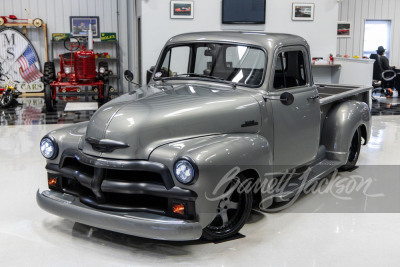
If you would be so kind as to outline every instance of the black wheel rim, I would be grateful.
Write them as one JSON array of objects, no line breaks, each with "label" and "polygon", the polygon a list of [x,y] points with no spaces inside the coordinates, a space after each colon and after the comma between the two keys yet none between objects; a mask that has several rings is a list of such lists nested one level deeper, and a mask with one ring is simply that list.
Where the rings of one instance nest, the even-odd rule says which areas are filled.
[{"label": "black wheel rim", "polygon": [[[246,203],[246,197],[244,196],[245,192],[244,193],[242,189],[239,194],[237,187],[232,193],[232,194],[226,197],[219,202],[217,210],[217,214],[213,221],[206,227],[215,233],[221,234],[229,232],[233,229],[240,220],[241,216],[244,211]],[[236,181],[230,184],[226,192],[235,185]]]},{"label": "black wheel rim", "polygon": [[349,162],[353,162],[356,159],[359,152],[359,145],[360,147],[358,133],[357,131],[356,134],[353,136],[351,144],[349,151]]}]

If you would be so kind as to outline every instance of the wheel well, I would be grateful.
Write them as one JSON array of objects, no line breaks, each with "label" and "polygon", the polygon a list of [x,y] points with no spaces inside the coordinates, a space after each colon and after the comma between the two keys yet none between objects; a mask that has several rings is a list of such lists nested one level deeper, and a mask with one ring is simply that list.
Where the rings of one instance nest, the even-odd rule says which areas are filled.
[{"label": "wheel well", "polygon": [[367,130],[365,125],[362,125],[358,128],[360,128],[361,136],[364,140],[363,146],[364,145],[366,145],[367,141]]},{"label": "wheel well", "polygon": [[[259,180],[260,177],[257,171],[253,169],[248,169],[241,172],[241,174],[245,176],[247,178],[254,178],[254,182],[255,181]],[[261,190],[257,190],[255,193],[253,190],[253,207],[257,207],[258,209],[259,204],[261,201]]]}]

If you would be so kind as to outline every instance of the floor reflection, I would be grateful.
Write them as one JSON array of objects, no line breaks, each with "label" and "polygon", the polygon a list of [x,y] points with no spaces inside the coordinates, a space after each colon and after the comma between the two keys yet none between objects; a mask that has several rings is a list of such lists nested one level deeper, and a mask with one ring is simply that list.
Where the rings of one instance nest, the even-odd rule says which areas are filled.
[{"label": "floor reflection", "polygon": [[95,111],[71,111],[65,112],[64,110],[67,103],[68,102],[61,99],[57,101],[53,112],[47,112],[45,106],[44,98],[30,98],[18,98],[16,102],[13,105],[6,109],[0,109],[0,125],[26,125],[49,124],[60,124],[75,123],[89,120]]},{"label": "floor reflection", "polygon": [[[46,111],[44,99],[40,97],[27,97],[25,98],[18,98],[14,104],[7,109],[0,109],[0,125],[24,125],[47,124],[58,124],[75,123],[89,120],[96,111],[71,111],[65,112],[64,110],[68,101],[76,101],[85,102],[85,97],[69,97],[60,98],[55,106],[55,111],[51,112]],[[372,102],[372,109],[371,111],[372,115],[400,115],[400,101],[397,90],[392,98],[386,98],[385,96],[378,94],[374,94],[375,101]]]},{"label": "floor reflection", "polygon": [[393,97],[389,98],[384,97],[386,96],[377,93],[372,96],[376,99],[372,103],[371,115],[400,115],[400,100],[399,96],[398,91],[394,91]]},{"label": "floor reflection", "polygon": [[[194,246],[212,243],[214,242],[203,239],[188,241],[167,241],[148,239],[106,230],[78,223],[74,223],[72,229],[72,236],[81,240],[89,241],[95,243],[113,247],[118,246],[122,246],[128,249],[136,249],[149,254],[151,253],[160,255],[171,256],[181,256],[189,254],[191,252],[184,249],[188,246]],[[246,224],[253,224],[266,219],[266,215],[260,211],[252,210],[251,214]],[[62,224],[68,224],[65,227],[61,225],[54,228],[64,229],[62,228],[68,228],[71,222],[62,219]],[[238,238],[245,238],[240,233]],[[216,243],[221,243],[226,242],[222,240]],[[226,240],[228,242],[237,238]]]}]

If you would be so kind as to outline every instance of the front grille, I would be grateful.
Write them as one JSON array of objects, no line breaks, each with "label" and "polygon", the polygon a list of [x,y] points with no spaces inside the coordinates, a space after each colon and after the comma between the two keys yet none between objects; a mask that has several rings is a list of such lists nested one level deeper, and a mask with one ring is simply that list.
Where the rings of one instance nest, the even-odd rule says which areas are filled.
[{"label": "front grille", "polygon": [[[61,165],[49,164],[46,167],[50,173],[56,173],[62,177],[61,182],[61,191],[78,197],[82,203],[97,209],[126,212],[133,211],[143,211],[172,216],[175,216],[170,211],[170,205],[172,200],[181,200],[190,207],[192,211],[187,218],[194,218],[194,202],[197,197],[195,193],[189,190],[176,187],[173,184],[172,178],[166,167],[158,163],[154,163],[146,161],[121,162],[121,169],[118,168],[119,161],[113,160],[108,163],[109,168],[99,168],[95,158],[81,154],[73,157],[70,152],[62,156]],[[91,164],[86,164],[86,162],[91,162]],[[100,163],[104,163],[103,159]]]},{"label": "front grille", "polygon": [[138,183],[145,183],[143,182],[155,184],[164,185],[162,177],[159,174],[151,172],[143,171],[121,170],[108,169],[106,173],[106,179],[109,180],[122,181]]}]

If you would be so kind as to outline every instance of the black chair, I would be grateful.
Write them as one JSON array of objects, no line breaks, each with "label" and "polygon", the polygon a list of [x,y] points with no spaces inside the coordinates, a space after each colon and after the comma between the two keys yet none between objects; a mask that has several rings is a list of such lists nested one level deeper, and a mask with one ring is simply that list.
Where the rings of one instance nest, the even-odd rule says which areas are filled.
[{"label": "black chair", "polygon": [[[374,59],[375,61],[373,67],[373,80],[372,85],[374,89],[373,90],[372,94],[378,92],[382,95],[383,94],[386,96],[391,96],[394,92],[389,88],[393,88],[393,81],[397,75],[395,71],[393,70],[383,70],[380,59],[380,56],[377,54],[371,54],[369,59]],[[373,96],[372,97],[373,100],[376,100]]]}]

